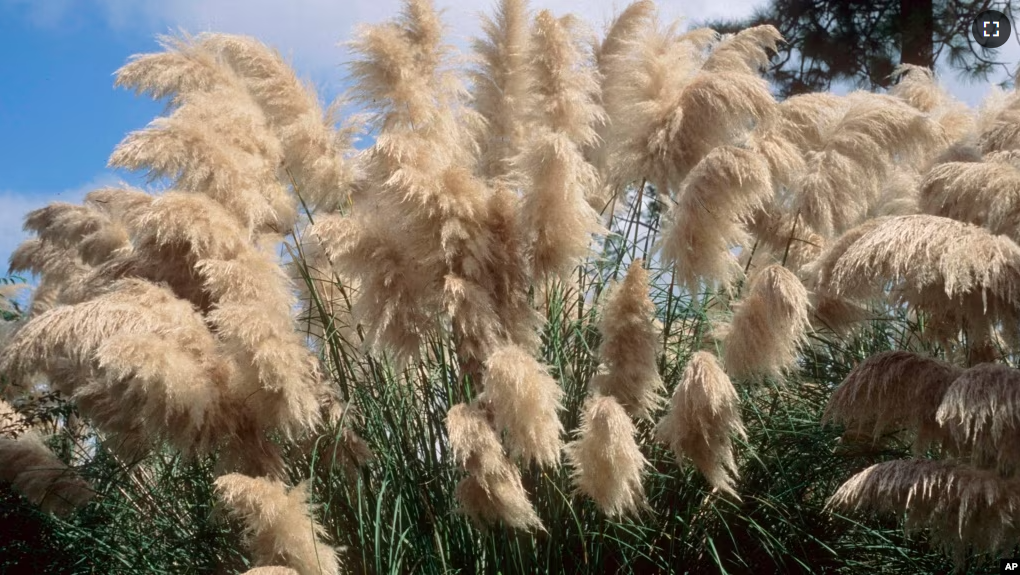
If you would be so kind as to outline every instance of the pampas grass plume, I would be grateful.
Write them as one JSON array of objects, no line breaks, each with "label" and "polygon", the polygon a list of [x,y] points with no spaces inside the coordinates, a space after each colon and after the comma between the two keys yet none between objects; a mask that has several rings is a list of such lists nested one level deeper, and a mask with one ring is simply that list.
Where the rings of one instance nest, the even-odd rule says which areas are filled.
[{"label": "pampas grass plume", "polygon": [[514,345],[507,345],[496,349],[486,363],[486,370],[483,380],[483,392],[479,398],[493,412],[495,428],[507,431],[507,441],[512,454],[542,466],[554,467],[559,464],[563,429],[557,413],[562,409],[563,391],[557,382],[549,375],[548,370],[523,349]]},{"label": "pampas grass plume", "polygon": [[583,408],[579,437],[565,447],[566,458],[573,469],[572,477],[578,491],[592,498],[601,510],[611,517],[635,513],[646,506],[644,491],[641,483],[643,470],[648,465],[635,440],[637,431],[628,414],[616,399],[611,396],[596,395],[586,401]]},{"label": "pampas grass plume", "polygon": [[949,431],[957,443],[970,452],[975,463],[980,466],[996,466],[1001,473],[1012,475],[1020,464],[1020,447],[1015,439],[1017,432],[1020,428],[1020,370],[1001,364],[986,363],[977,365],[962,372],[944,392],[934,420]]},{"label": "pampas grass plume", "polygon": [[307,488],[303,483],[288,490],[282,482],[261,478],[253,478],[238,474],[229,474],[217,478],[214,484],[216,493],[226,507],[229,514],[242,522],[246,541],[254,556],[254,562],[265,565],[284,565],[295,570],[301,575],[337,575],[340,570],[335,551],[322,541],[324,528],[310,516]]},{"label": "pampas grass plume", "polygon": [[498,520],[513,528],[520,529],[543,529],[542,523],[529,500],[521,482],[520,472],[505,455],[496,432],[488,422],[485,412],[477,405],[458,404],[449,410],[445,423],[455,459],[469,473],[457,486],[455,494],[461,505],[461,511],[481,527]]},{"label": "pampas grass plume", "polygon": [[713,487],[738,498],[735,488],[737,469],[730,435],[747,436],[739,413],[738,396],[730,380],[714,356],[707,352],[696,352],[691,358],[673,395],[669,410],[658,423],[656,430],[656,438],[670,447],[678,459],[689,458]]},{"label": "pampas grass plume", "polygon": [[795,366],[798,346],[804,341],[809,324],[808,313],[810,304],[807,290],[796,276],[781,265],[770,265],[756,273],[751,280],[747,294],[738,305],[731,324],[725,330],[724,356],[727,373],[735,377],[743,378],[755,375],[767,375],[778,378]]},{"label": "pampas grass plume", "polygon": [[650,300],[648,271],[644,267],[641,259],[633,261],[623,282],[615,286],[608,292],[599,323],[599,329],[603,338],[598,353],[606,371],[595,376],[591,383],[592,388],[600,393],[613,396],[629,413],[638,417],[647,418],[664,401],[660,395],[664,386],[658,372],[657,359],[659,344],[659,329],[655,321],[655,304]]},{"label": "pampas grass plume", "polygon": [[257,567],[247,571],[240,575],[301,575],[293,569],[286,567],[270,566],[268,567]]},{"label": "pampas grass plume", "polygon": [[84,505],[94,497],[95,493],[84,480],[65,464],[47,447],[42,438],[10,404],[0,398],[0,481],[8,482],[28,499],[46,511],[59,516],[66,515]]},{"label": "pampas grass plume", "polygon": [[921,453],[930,444],[945,436],[936,416],[946,391],[962,372],[960,368],[939,360],[910,352],[897,350],[876,354],[857,365],[833,393],[826,407],[822,421],[846,425],[848,435],[866,434],[877,440],[882,435],[905,428],[916,435],[915,450]]}]

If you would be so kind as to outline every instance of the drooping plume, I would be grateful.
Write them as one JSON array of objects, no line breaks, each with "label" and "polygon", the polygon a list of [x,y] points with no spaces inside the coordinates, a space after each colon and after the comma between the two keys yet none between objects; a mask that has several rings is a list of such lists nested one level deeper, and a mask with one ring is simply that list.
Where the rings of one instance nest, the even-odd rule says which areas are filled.
[{"label": "drooping plume", "polygon": [[782,37],[773,26],[757,26],[725,38],[715,44],[700,70],[682,89],[670,122],[669,147],[672,158],[677,164],[677,173],[682,179],[716,147],[734,144],[760,123],[769,121],[775,113],[775,102],[769,91],[767,82],[757,74]]},{"label": "drooping plume", "polygon": [[831,245],[812,267],[816,278],[816,289],[836,295],[862,300],[872,297],[884,297],[882,287],[892,281],[894,301],[909,304],[929,315],[932,336],[948,344],[956,339],[961,328],[965,330],[970,344],[971,360],[984,359],[992,352],[990,330],[999,322],[1015,319],[1020,301],[1020,247],[1007,237],[994,235],[981,228],[946,218],[926,215],[913,215],[872,220],[847,233],[841,240]]},{"label": "drooping plume", "polygon": [[1020,241],[1020,155],[1014,152],[998,152],[987,155],[981,162],[947,162],[934,167],[926,176],[920,187],[920,208],[926,213],[950,218],[984,227],[993,233],[1007,235],[1015,241]]},{"label": "drooping plume", "polygon": [[852,477],[828,500],[827,507],[843,511],[858,510],[877,511],[892,515],[905,515],[908,532],[927,527],[935,542],[950,550],[958,561],[962,561],[968,550],[998,554],[1012,550],[1020,533],[1014,518],[1016,509],[1020,507],[1020,491],[1017,478],[1006,479],[992,471],[975,469],[953,462],[918,459],[894,461],[875,464]]},{"label": "drooping plume", "polygon": [[306,485],[302,483],[288,490],[282,482],[230,473],[215,479],[215,490],[230,514],[243,524],[245,541],[253,555],[254,562],[266,566],[287,566],[301,575],[337,575],[340,570],[335,550],[323,542],[324,528],[311,516]]},{"label": "drooping plume", "polygon": [[0,398],[0,481],[8,482],[28,499],[46,511],[58,515],[65,515],[87,503],[95,494],[88,484],[61,460],[47,447],[42,438],[14,408],[4,400]]},{"label": "drooping plume", "polygon": [[555,467],[559,464],[563,428],[557,413],[562,409],[563,390],[549,374],[546,368],[520,347],[509,345],[496,349],[488,359],[483,382],[483,391],[478,400],[493,413],[496,430],[506,430],[510,454],[543,466]]},{"label": "drooping plume", "polygon": [[506,456],[500,444],[499,436],[488,422],[484,411],[477,405],[458,404],[449,410],[445,423],[451,447],[458,464],[469,473],[457,486],[456,495],[463,512],[477,524],[484,525],[498,520],[515,529],[542,529],[542,523],[531,504],[523,487],[519,470]]},{"label": "drooping plume", "polygon": [[668,413],[659,422],[656,429],[656,438],[670,447],[679,461],[686,457],[690,459],[713,487],[736,497],[735,482],[737,475],[737,467],[734,456],[731,435],[746,436],[740,416],[737,393],[728,377],[714,356],[707,352],[696,352],[691,358],[673,395]]},{"label": "drooping plume", "polygon": [[647,463],[638,446],[635,438],[637,431],[628,414],[616,399],[610,396],[596,395],[587,400],[583,408],[579,437],[564,448],[569,465],[573,468],[572,476],[578,491],[592,498],[602,511],[611,517],[636,513],[646,505],[642,482],[642,473]]},{"label": "drooping plume", "polygon": [[1020,446],[1015,439],[1020,428],[1020,370],[1001,364],[986,363],[972,367],[962,372],[945,391],[935,417],[937,423],[947,429],[962,451],[969,455],[973,464],[982,468],[994,468],[1006,476],[1013,476],[1020,464]]},{"label": "drooping plume", "polygon": [[636,260],[631,265],[623,282],[613,287],[607,294],[598,326],[603,338],[597,353],[604,369],[592,379],[590,386],[594,391],[614,397],[631,415],[643,418],[651,418],[651,412],[663,402],[661,395],[663,384],[658,372],[657,360],[660,328],[656,325],[654,304],[651,300],[648,273],[641,260]]},{"label": "drooping plume", "polygon": [[[599,66],[604,76],[603,100],[610,121],[601,131],[606,132],[605,143],[600,146],[601,162],[607,186],[615,192],[629,183],[645,178],[657,189],[665,192],[683,180],[672,154],[675,136],[683,116],[676,117],[678,104],[685,88],[703,61],[704,42],[686,41],[677,31],[677,25],[664,26],[651,18],[651,3],[637,2],[618,19],[620,35],[615,36],[604,56],[599,59]],[[716,34],[709,31],[714,41]],[[633,19],[623,20],[628,15]]]},{"label": "drooping plume", "polygon": [[638,0],[628,5],[611,23],[603,39],[595,48],[595,62],[599,76],[601,103],[606,115],[605,121],[596,125],[597,141],[587,150],[587,155],[599,174],[603,192],[591,196],[593,207],[601,213],[616,191],[614,187],[622,182],[614,182],[609,169],[619,164],[613,156],[619,135],[626,130],[626,115],[633,106],[628,97],[633,68],[637,62],[635,56],[641,38],[653,32],[650,28],[656,11],[655,4],[650,0]]},{"label": "drooping plume", "polygon": [[841,118],[821,133],[822,146],[808,153],[805,174],[794,183],[795,212],[803,224],[826,237],[837,235],[860,223],[880,196],[886,176],[895,169],[896,161],[912,165],[934,154],[948,143],[944,130],[927,116],[896,97],[857,92],[847,96]]},{"label": "drooping plume", "polygon": [[907,430],[915,437],[914,450],[921,453],[934,443],[940,443],[946,436],[936,416],[946,391],[963,370],[945,362],[906,351],[890,351],[874,355],[857,365],[831,395],[823,416],[823,422],[829,421],[846,426],[847,436],[865,436],[875,440],[886,434]]},{"label": "drooping plume", "polygon": [[890,89],[889,93],[902,99],[918,110],[930,114],[937,123],[942,127],[949,142],[955,142],[963,138],[974,128],[975,120],[973,113],[965,104],[954,99],[939,83],[934,73],[931,69],[909,64],[901,64],[894,72],[893,76],[898,78],[898,82]]},{"label": "drooping plume", "polygon": [[724,356],[727,373],[739,378],[763,375],[779,378],[787,371],[795,367],[798,347],[805,340],[808,327],[809,298],[806,288],[794,274],[780,265],[771,265],[760,270],[752,277],[746,293],[737,305],[732,322],[725,329]]},{"label": "drooping plume", "polygon": [[771,173],[768,165],[759,154],[736,147],[726,146],[712,150],[694,169],[687,178],[679,196],[679,201],[670,208],[662,239],[663,257],[674,265],[677,283],[696,293],[702,282],[727,285],[741,274],[741,268],[731,250],[750,243],[744,224],[772,193]]}]

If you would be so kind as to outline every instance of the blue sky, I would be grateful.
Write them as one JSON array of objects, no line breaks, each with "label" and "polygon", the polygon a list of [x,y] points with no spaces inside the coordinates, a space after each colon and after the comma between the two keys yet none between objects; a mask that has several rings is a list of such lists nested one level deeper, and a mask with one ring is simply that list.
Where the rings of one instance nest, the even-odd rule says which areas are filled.
[{"label": "blue sky", "polygon": [[[0,0],[0,211],[0,266],[5,268],[8,255],[24,236],[20,228],[24,212],[57,200],[77,202],[91,189],[123,180],[140,185],[136,175],[110,172],[105,165],[111,151],[129,131],[142,128],[163,109],[161,104],[113,87],[113,73],[132,54],[157,50],[155,35],[181,29],[191,32],[210,30],[254,35],[278,48],[291,59],[300,74],[316,83],[324,100],[334,98],[340,87],[345,51],[336,44],[349,38],[356,22],[378,22],[397,13],[399,0],[97,0]],[[715,2],[660,0],[659,7],[666,17],[684,16],[693,21],[747,14],[759,0],[719,0]],[[464,45],[466,38],[477,33],[476,14],[489,8],[493,0],[435,0],[446,11],[454,44]],[[579,12],[597,26],[607,21],[624,0],[531,0],[532,7]],[[964,86],[947,77],[952,92],[969,103],[978,104],[986,91],[984,86]],[[1016,62],[1020,49],[1012,40],[1006,49],[1006,60]]]}]

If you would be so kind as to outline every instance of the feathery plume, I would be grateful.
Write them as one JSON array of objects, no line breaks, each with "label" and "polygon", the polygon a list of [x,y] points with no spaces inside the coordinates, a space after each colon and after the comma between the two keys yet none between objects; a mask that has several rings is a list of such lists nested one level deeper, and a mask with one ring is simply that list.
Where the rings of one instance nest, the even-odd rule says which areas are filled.
[{"label": "feathery plume", "polygon": [[149,439],[166,438],[185,451],[208,449],[214,438],[231,430],[233,419],[222,411],[234,366],[217,351],[214,338],[193,308],[164,289],[140,280],[122,280],[110,286],[106,294],[83,303],[54,308],[28,321],[7,344],[0,368],[16,385],[38,372],[46,373],[55,389],[74,399],[79,408],[107,432],[135,436],[141,433]]},{"label": "feathery plume", "polygon": [[926,213],[950,218],[984,227],[993,233],[1007,235],[1015,241],[1020,241],[1020,160],[1011,152],[989,154],[981,162],[948,162],[935,166],[926,175],[920,187],[920,207]]},{"label": "feathery plume", "polygon": [[897,84],[890,89],[889,94],[901,98],[916,109],[932,115],[935,120],[944,130],[948,141],[954,142],[963,138],[974,129],[975,120],[972,112],[966,105],[953,99],[951,95],[940,85],[931,69],[909,64],[900,64],[891,76],[898,79]]},{"label": "feathery plume", "polygon": [[572,477],[578,491],[592,498],[602,511],[611,517],[637,513],[639,509],[646,507],[644,492],[641,482],[642,471],[648,465],[635,440],[637,430],[622,405],[611,396],[596,395],[588,399],[584,405],[578,439],[566,445],[565,452],[569,465],[573,468]]},{"label": "feathery plume", "polygon": [[739,498],[734,488],[737,471],[730,435],[747,436],[740,418],[737,392],[714,356],[707,352],[696,352],[691,358],[673,395],[669,411],[659,422],[656,428],[656,438],[670,447],[679,461],[686,457],[691,459],[710,484],[715,488]]},{"label": "feathery plume", "polygon": [[490,238],[491,261],[484,275],[489,285],[493,305],[506,339],[530,353],[536,353],[540,345],[539,328],[543,319],[529,302],[527,294],[530,284],[525,239],[522,235],[519,201],[516,195],[505,186],[497,185],[488,201],[488,215],[485,226]]},{"label": "feathery plume", "polygon": [[278,53],[249,36],[205,33],[197,36],[161,37],[159,41],[165,52],[137,55],[117,72],[117,85],[132,88],[138,93],[147,93],[156,99],[170,98],[174,107],[190,107],[203,100],[203,95],[217,92],[224,97],[230,94],[256,105],[264,116],[265,123],[279,141],[282,171],[287,173],[303,199],[313,206],[337,205],[342,194],[351,184],[356,171],[343,157],[350,147],[344,132],[333,130],[331,114],[323,112],[313,90],[302,83]]},{"label": "feathery plume", "polygon": [[1020,149],[1020,93],[1014,90],[1008,93],[994,91],[985,101],[977,119],[978,140],[977,144],[983,154]]},{"label": "feathery plume", "polygon": [[767,123],[774,116],[776,106],[766,81],[757,75],[755,70],[780,38],[777,31],[771,25],[752,28],[716,43],[698,74],[687,83],[679,97],[670,125],[676,126],[669,139],[672,156],[678,165],[677,174],[682,179],[716,147],[734,144],[760,123]]},{"label": "feathery plume", "polygon": [[91,268],[80,260],[74,248],[65,248],[51,242],[36,238],[32,238],[21,242],[11,255],[9,261],[9,273],[18,273],[31,272],[40,275],[40,281],[33,293],[29,316],[34,317],[61,303],[73,303],[76,299],[73,292],[89,274]]},{"label": "feathery plume", "polygon": [[259,567],[246,571],[241,575],[301,575],[296,571],[287,567],[270,566],[268,567]]},{"label": "feathery plume", "polygon": [[845,98],[829,93],[812,93],[792,96],[777,104],[777,112],[782,121],[777,123],[781,130],[784,138],[788,139],[804,152],[821,149],[825,147],[829,135],[847,111],[848,103]]},{"label": "feathery plume", "polygon": [[946,436],[935,416],[947,390],[961,373],[961,369],[945,362],[906,351],[897,350],[876,354],[859,363],[835,390],[829,400],[822,418],[822,422],[832,422],[846,426],[846,436],[869,435],[875,440],[884,435],[905,429],[915,435],[914,452],[922,453],[932,444],[941,442]]},{"label": "feathery plume", "polygon": [[582,258],[588,254],[593,233],[601,231],[597,214],[587,202],[586,196],[597,191],[598,178],[594,167],[586,161],[583,151],[597,140],[594,124],[604,121],[604,113],[592,98],[598,94],[598,85],[593,68],[585,60],[574,29],[576,23],[570,19],[557,19],[547,11],[541,11],[536,18],[530,54],[537,90],[533,123],[535,131],[520,158],[515,162],[528,188],[522,208],[524,229],[531,245],[532,275],[537,278],[568,275]]},{"label": "feathery plume", "polygon": [[48,512],[60,516],[64,516],[86,504],[95,494],[84,480],[58,458],[46,445],[36,431],[28,430],[13,438],[9,428],[4,432],[4,419],[11,420],[13,410],[5,410],[7,404],[0,399],[0,411],[8,411],[7,415],[0,413],[0,481],[8,482],[29,500]]},{"label": "feathery plume", "polygon": [[603,78],[603,83],[614,83],[610,76],[617,71],[609,66],[614,60],[623,58],[655,16],[656,10],[655,3],[651,0],[636,0],[631,3],[613,19],[603,39],[595,48],[595,55],[596,63]]},{"label": "feathery plume", "polygon": [[606,295],[598,327],[603,338],[597,353],[606,371],[596,375],[590,383],[591,388],[600,393],[614,397],[630,414],[643,418],[651,418],[651,412],[661,405],[663,400],[660,394],[664,387],[658,372],[657,359],[659,344],[659,329],[655,321],[655,307],[650,297],[648,272],[644,269],[642,260],[635,260],[630,266],[623,282],[610,288]]},{"label": "feathery plume", "polygon": [[490,181],[510,175],[513,168],[511,160],[519,154],[525,144],[527,119],[534,105],[534,82],[527,58],[530,50],[529,12],[526,0],[501,0],[494,18],[484,16],[481,24],[486,38],[474,40],[474,50],[481,60],[481,67],[471,72],[473,99],[477,111],[487,121],[479,141],[479,167],[481,175]]},{"label": "feathery plume", "polygon": [[458,485],[455,493],[463,512],[478,525],[484,525],[499,520],[516,529],[543,529],[541,521],[532,506],[523,487],[519,470],[509,460],[504,453],[498,435],[489,423],[484,412],[476,405],[458,404],[449,410],[445,423],[454,457],[469,474]]},{"label": "feathery plume", "polygon": [[612,157],[618,134],[625,130],[625,126],[621,125],[632,103],[627,96],[632,88],[629,83],[633,78],[633,69],[639,62],[634,56],[640,48],[640,39],[655,32],[651,29],[656,11],[655,3],[650,0],[638,0],[631,3],[614,18],[601,42],[595,46],[595,63],[599,76],[601,104],[606,114],[605,121],[597,124],[595,128],[598,138],[587,150],[587,155],[599,174],[603,187],[603,194],[592,194],[593,207],[601,212],[611,199],[614,184],[611,180],[610,168],[616,164]]},{"label": "feathery plume", "polygon": [[813,230],[825,236],[841,233],[860,222],[880,195],[882,183],[893,168],[896,157],[918,161],[947,143],[943,130],[922,113],[896,97],[862,93],[855,93],[846,97],[848,106],[839,121],[825,134],[823,147],[808,153],[805,174],[795,183],[796,211],[803,222]]},{"label": "feathery plume", "polygon": [[235,76],[231,82],[222,84],[207,92],[196,92],[183,95],[184,101],[168,116],[155,119],[143,130],[132,132],[115,149],[109,161],[111,167],[146,171],[151,180],[169,178],[177,190],[203,194],[221,204],[240,218],[246,228],[258,233],[278,233],[292,228],[296,220],[296,204],[277,177],[277,169],[283,160],[281,144],[270,129],[265,115]]},{"label": "feathery plume", "polygon": [[368,327],[367,344],[395,351],[400,362],[417,356],[422,338],[441,329],[443,315],[452,316],[461,355],[478,364],[500,335],[490,293],[483,285],[484,270],[491,268],[489,242],[483,226],[489,192],[483,181],[471,174],[476,161],[472,145],[479,116],[462,105],[464,93],[456,76],[444,66],[447,49],[442,43],[442,24],[431,2],[424,0],[407,0],[402,16],[394,22],[364,28],[352,47],[361,57],[352,64],[352,74],[358,81],[355,98],[371,107],[379,135],[363,161],[365,176],[348,217],[319,218],[311,233],[320,239],[340,273],[359,282],[360,289],[353,308],[354,317]]},{"label": "feathery plume", "polygon": [[562,409],[563,390],[549,374],[546,368],[519,346],[506,345],[496,349],[488,358],[483,383],[484,389],[478,400],[489,407],[494,417],[494,424],[497,430],[506,430],[509,447],[512,454],[526,461],[535,461],[539,466],[558,466],[562,442],[561,436],[563,429],[557,413]]},{"label": "feathery plume", "polygon": [[760,270],[752,277],[747,294],[737,305],[732,322],[725,330],[724,356],[727,373],[735,377],[742,378],[760,374],[778,378],[785,372],[795,366],[798,346],[806,339],[806,332],[809,326],[808,312],[810,303],[807,290],[796,276],[781,265],[771,265]]},{"label": "feathery plume", "polygon": [[[685,88],[694,76],[703,61],[702,46],[698,42],[683,41],[676,24],[664,26],[649,17],[648,24],[639,29],[641,33],[624,44],[615,56],[601,58],[599,65],[604,77],[603,101],[609,116],[609,123],[602,128],[605,142],[599,149],[602,157],[596,156],[609,188],[613,191],[631,182],[646,178],[657,189],[665,192],[683,180],[672,155],[673,147],[683,116],[677,117],[677,106]],[[651,6],[641,3],[631,6]],[[641,10],[632,14],[641,16]]]},{"label": "feathery plume", "polygon": [[115,74],[115,86],[131,89],[138,95],[147,94],[155,100],[170,98],[172,103],[179,103],[180,95],[213,90],[216,86],[231,82],[229,71],[217,60],[216,54],[212,53],[193,41],[193,37],[186,35],[179,37],[159,34],[157,41],[163,52],[133,55]]},{"label": "feathery plume", "polygon": [[965,552],[970,549],[980,552],[1001,553],[1013,548],[1020,533],[1014,518],[1020,505],[1020,492],[1016,479],[1005,479],[990,471],[974,469],[951,462],[924,460],[901,460],[875,464],[852,477],[828,500],[829,509],[854,510],[867,510],[906,515],[906,527],[909,532],[928,527],[934,540],[952,552],[958,562],[963,560]]},{"label": "feathery plume", "polygon": [[962,326],[973,345],[971,352],[988,343],[991,327],[996,321],[1014,319],[1020,300],[1020,247],[1007,237],[994,235],[981,228],[946,218],[927,215],[912,215],[872,220],[849,232],[839,241],[835,243],[812,265],[818,290],[854,299],[883,296],[882,287],[892,281],[895,301],[909,304],[929,314],[933,335],[947,343],[956,338]]},{"label": "feathery plume", "polygon": [[948,387],[942,397],[935,418],[938,424],[947,428],[957,443],[968,451],[976,464],[981,467],[997,466],[999,473],[1014,474],[1020,461],[1020,447],[1014,439],[1020,426],[1020,370],[1001,364],[980,364],[963,371]]},{"label": "feathery plume", "polygon": [[246,543],[254,555],[254,562],[263,565],[282,565],[292,569],[301,575],[335,575],[341,572],[335,551],[322,541],[326,530],[310,516],[307,487],[302,483],[288,490],[282,482],[250,477],[235,473],[222,476],[216,479],[214,483],[216,494],[222,500],[230,515],[243,523]]},{"label": "feathery plume", "polygon": [[204,34],[195,39],[197,43],[219,55],[236,74],[266,116],[267,122],[280,141],[282,150],[282,168],[293,181],[287,183],[292,184],[303,200],[315,208],[329,208],[338,206],[346,196],[356,176],[355,167],[344,159],[351,147],[344,131],[334,130],[332,113],[324,112],[313,90],[299,79],[279,53],[251,37],[222,34]]},{"label": "feathery plume", "polygon": [[734,34],[725,37],[714,46],[710,55],[703,66],[703,70],[707,72],[733,72],[751,75],[758,73],[767,66],[772,55],[776,54],[778,45],[784,40],[778,29],[770,25],[759,25],[744,29]]},{"label": "feathery plume", "polygon": [[689,175],[683,188],[679,200],[670,210],[662,241],[663,258],[674,265],[678,283],[685,286],[693,293],[703,281],[727,285],[742,272],[732,249],[749,243],[749,236],[742,226],[772,193],[771,176],[768,164],[757,154],[737,147],[725,146],[712,150]]}]

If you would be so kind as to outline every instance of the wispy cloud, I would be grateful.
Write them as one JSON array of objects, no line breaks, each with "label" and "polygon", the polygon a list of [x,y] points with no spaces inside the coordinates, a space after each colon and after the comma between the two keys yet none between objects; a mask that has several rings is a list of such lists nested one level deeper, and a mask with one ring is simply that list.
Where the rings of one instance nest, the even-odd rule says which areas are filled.
[{"label": "wispy cloud", "polygon": [[28,212],[58,201],[73,203],[81,203],[88,192],[101,187],[116,185],[121,181],[111,173],[102,173],[83,185],[61,191],[45,193],[36,192],[30,193],[14,191],[0,191],[0,259],[0,275],[5,275],[10,255],[28,235],[22,228],[24,217]]}]

